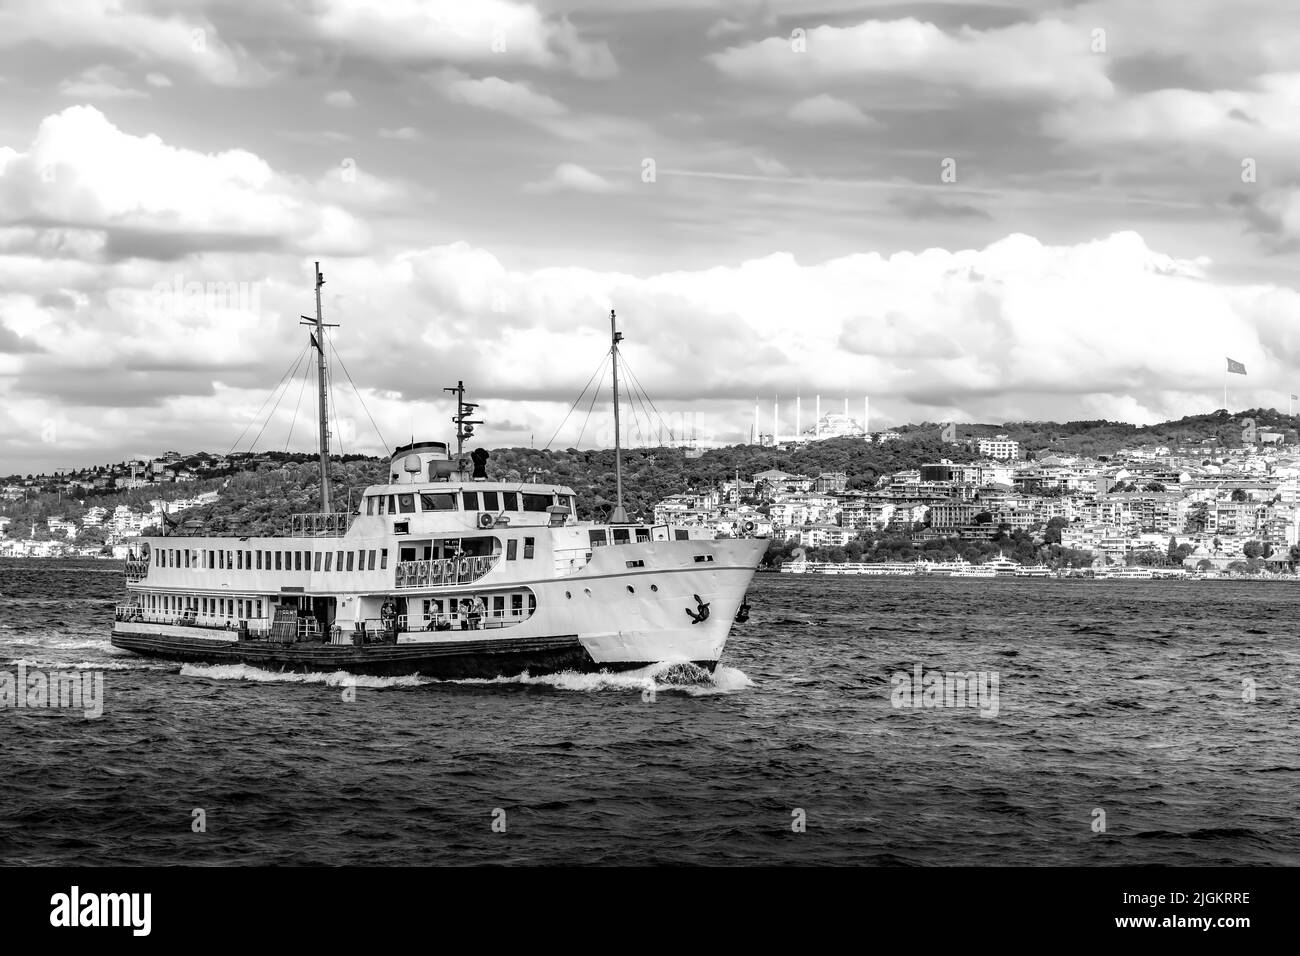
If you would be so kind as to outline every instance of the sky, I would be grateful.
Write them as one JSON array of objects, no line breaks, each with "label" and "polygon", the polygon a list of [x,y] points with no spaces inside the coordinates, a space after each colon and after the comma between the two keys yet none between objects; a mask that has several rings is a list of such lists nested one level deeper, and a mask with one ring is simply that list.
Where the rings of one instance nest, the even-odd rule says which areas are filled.
[{"label": "sky", "polygon": [[869,394],[872,430],[909,422],[1117,419],[1146,424],[1223,407],[1226,357],[1248,368],[1230,381],[1229,407],[1288,406],[1300,344],[1300,6],[1253,0],[1092,0],[1088,2],[712,2],[708,0],[260,0],[4,0],[0,27],[0,473],[28,473],[176,451],[312,450],[317,431],[304,316],[314,314],[313,262],[325,273],[334,451],[380,454],[401,441],[452,437],[445,387],[462,380],[479,408],[485,445],[612,445],[609,375],[601,378],[615,308],[627,367],[650,401],[624,404],[624,440],[637,445],[671,434],[712,442],[750,441],[758,398],[765,433],[779,395],[782,436],[793,433],[796,395],[808,427],[814,402],[858,416]]}]

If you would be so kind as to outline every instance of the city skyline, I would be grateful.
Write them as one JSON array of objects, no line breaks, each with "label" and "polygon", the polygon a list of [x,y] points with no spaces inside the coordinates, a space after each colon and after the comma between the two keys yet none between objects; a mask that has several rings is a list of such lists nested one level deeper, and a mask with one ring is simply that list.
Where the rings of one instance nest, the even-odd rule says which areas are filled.
[{"label": "city skyline", "polygon": [[[312,311],[311,262],[322,261],[326,320],[366,409],[335,362],[340,450],[382,455],[369,414],[390,443],[451,433],[441,387],[463,378],[485,413],[484,445],[543,445],[605,355],[608,309],[618,309],[625,360],[668,423],[729,443],[748,439],[754,397],[775,395],[872,396],[872,430],[906,422],[1118,419],[1146,425],[1221,407],[1225,354],[1251,371],[1229,391],[1232,406],[1277,406],[1295,387],[1300,174],[1289,117],[1300,96],[1299,11],[1243,2],[1228,16],[1208,3],[781,3],[744,7],[690,0],[633,0],[612,11],[588,0],[489,1],[468,16],[454,3],[269,2],[252,12],[205,0],[164,15],[146,3],[46,5],[30,0],[1,10],[0,255],[0,471],[26,473],[184,446],[226,452],[307,343],[297,317]],[[265,434],[279,448],[290,426],[293,389]],[[316,428],[300,413],[291,449],[311,448]],[[608,415],[595,410],[590,441],[610,445]],[[573,418],[554,442],[574,443]]]}]

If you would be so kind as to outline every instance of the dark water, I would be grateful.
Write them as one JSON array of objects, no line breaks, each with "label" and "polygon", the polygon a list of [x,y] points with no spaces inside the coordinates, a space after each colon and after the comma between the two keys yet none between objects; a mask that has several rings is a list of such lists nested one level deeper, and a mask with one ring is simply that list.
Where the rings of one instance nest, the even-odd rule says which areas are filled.
[{"label": "dark water", "polygon": [[[901,579],[761,575],[754,581],[752,622],[736,630],[715,683],[674,686],[639,677],[576,676],[491,683],[362,680],[347,703],[343,675],[289,676],[158,664],[119,654],[106,641],[122,574],[114,562],[0,561],[0,667],[16,673],[17,664],[105,668],[105,715],[92,721],[73,711],[0,710],[0,861],[7,863],[464,864],[468,863],[1195,864],[1300,864],[1297,622],[1300,586],[1256,583]],[[946,671],[993,671],[999,678],[999,714],[983,718],[973,709],[894,709],[889,675],[916,665]],[[206,811],[207,832],[191,832],[195,808]],[[791,832],[795,809],[806,812],[807,832]],[[505,810],[506,833],[492,832],[496,809]],[[1255,684],[1254,702],[1242,701],[1245,678]],[[1097,809],[1105,811],[1105,833],[1092,830]]]}]

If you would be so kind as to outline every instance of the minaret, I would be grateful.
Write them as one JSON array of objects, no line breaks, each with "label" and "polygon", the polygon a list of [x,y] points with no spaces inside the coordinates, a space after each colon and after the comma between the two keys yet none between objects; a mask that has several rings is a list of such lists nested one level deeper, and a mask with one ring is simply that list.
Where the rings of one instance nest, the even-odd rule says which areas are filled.
[{"label": "minaret", "polygon": [[759,398],[756,396],[754,407],[754,419],[752,440],[755,444],[760,443],[761,426],[760,428],[760,405]]}]

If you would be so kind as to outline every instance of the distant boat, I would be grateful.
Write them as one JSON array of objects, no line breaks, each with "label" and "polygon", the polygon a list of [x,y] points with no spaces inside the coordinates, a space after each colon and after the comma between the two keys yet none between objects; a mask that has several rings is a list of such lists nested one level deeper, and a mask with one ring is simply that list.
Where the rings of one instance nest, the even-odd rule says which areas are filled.
[{"label": "distant boat", "polygon": [[1151,568],[1135,566],[1120,566],[1116,567],[1099,569],[1093,574],[1096,579],[1116,580],[1151,580],[1155,576]]}]

